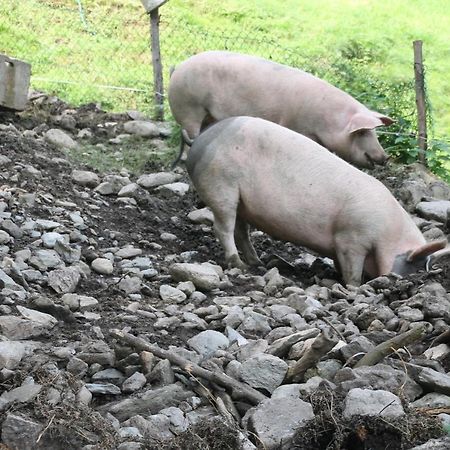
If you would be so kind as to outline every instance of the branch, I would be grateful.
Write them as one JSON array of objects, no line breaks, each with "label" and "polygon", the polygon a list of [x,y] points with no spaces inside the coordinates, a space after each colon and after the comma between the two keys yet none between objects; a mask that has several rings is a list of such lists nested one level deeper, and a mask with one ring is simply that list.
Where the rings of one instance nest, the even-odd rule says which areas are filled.
[{"label": "branch", "polygon": [[422,325],[394,337],[380,344],[368,353],[359,361],[355,364],[354,368],[365,366],[371,366],[376,364],[385,357],[393,353],[400,348],[407,346],[421,339],[425,334],[425,326]]},{"label": "branch", "polygon": [[336,335],[332,333],[331,329],[328,328],[323,330],[321,334],[317,337],[310,347],[305,353],[288,371],[284,382],[295,381],[302,379],[307,369],[312,367],[326,354],[335,346],[338,341],[338,339]]},{"label": "branch", "polygon": [[267,398],[267,397],[255,389],[230,377],[222,372],[207,370],[192,362],[169,351],[162,349],[156,345],[149,343],[143,339],[134,336],[128,333],[118,330],[112,330],[111,335],[124,343],[129,345],[139,351],[147,351],[162,359],[167,359],[173,364],[179,367],[188,373],[219,385],[230,390],[234,398],[246,400],[255,405]]}]

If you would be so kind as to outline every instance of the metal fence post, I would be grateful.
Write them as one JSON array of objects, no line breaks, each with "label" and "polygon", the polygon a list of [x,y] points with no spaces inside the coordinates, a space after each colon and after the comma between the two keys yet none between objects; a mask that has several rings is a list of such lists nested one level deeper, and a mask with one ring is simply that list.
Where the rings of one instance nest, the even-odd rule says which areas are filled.
[{"label": "metal fence post", "polygon": [[159,30],[159,7],[169,0],[141,0],[142,3],[147,12],[150,16],[150,25],[151,47],[154,85],[154,93],[155,109],[154,120],[164,121],[164,102],[163,79],[163,74],[160,49]]},{"label": "metal fence post", "polygon": [[427,135],[426,108],[425,86],[424,77],[424,72],[422,50],[422,40],[417,40],[413,42],[414,56],[414,65],[415,83],[416,101],[418,121],[418,145],[421,151],[419,155],[419,161],[426,166]]}]

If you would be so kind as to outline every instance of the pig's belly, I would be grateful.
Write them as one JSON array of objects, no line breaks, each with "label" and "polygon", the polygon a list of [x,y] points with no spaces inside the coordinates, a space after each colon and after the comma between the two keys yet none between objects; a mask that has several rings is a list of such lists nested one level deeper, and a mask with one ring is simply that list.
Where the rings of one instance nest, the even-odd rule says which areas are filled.
[{"label": "pig's belly", "polygon": [[309,202],[300,204],[286,197],[274,199],[269,196],[263,198],[241,199],[238,209],[238,215],[251,225],[275,238],[307,247],[325,256],[334,257],[335,253],[333,231],[334,219],[332,215],[320,211],[320,206]]}]

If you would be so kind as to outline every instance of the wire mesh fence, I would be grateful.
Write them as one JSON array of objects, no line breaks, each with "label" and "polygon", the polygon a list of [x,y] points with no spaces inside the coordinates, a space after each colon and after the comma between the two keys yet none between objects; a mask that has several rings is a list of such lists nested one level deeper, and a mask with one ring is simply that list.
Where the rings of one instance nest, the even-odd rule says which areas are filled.
[{"label": "wire mesh fence", "polygon": [[[0,0],[0,52],[32,63],[32,88],[54,93],[72,104],[95,102],[108,110],[138,109],[145,112],[153,111],[153,80],[150,49],[149,18],[138,0],[52,0]],[[399,135],[410,136],[415,132],[415,109],[413,71],[406,81],[384,81],[368,70],[368,65],[377,56],[375,50],[361,46],[353,41],[335,57],[325,56],[312,59],[301,51],[301,43],[292,43],[291,47],[281,45],[265,30],[230,27],[222,21],[219,29],[198,21],[190,21],[162,7],[161,11],[160,36],[164,86],[167,92],[170,69],[193,54],[211,49],[236,51],[256,55],[311,72],[345,90],[369,107],[394,116],[398,119],[395,135],[386,134],[389,146]],[[169,111],[166,103],[166,116]]]}]

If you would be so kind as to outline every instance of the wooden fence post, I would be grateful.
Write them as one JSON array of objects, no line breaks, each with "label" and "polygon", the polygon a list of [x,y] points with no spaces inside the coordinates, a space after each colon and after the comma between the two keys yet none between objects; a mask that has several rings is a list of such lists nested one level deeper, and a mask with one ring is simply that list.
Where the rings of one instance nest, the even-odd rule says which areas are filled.
[{"label": "wooden fence post", "polygon": [[160,17],[158,8],[169,0],[141,0],[142,3],[147,12],[150,16],[150,30],[151,42],[152,64],[153,69],[154,91],[155,112],[154,117],[155,120],[164,121],[164,98],[163,77],[163,73],[161,59],[159,35],[159,23]]},{"label": "wooden fence post", "polygon": [[422,41],[420,40],[413,41],[414,57],[415,90],[416,96],[416,101],[418,120],[418,145],[421,151],[419,155],[419,161],[426,166],[427,135],[426,106],[424,72],[422,52]]}]

